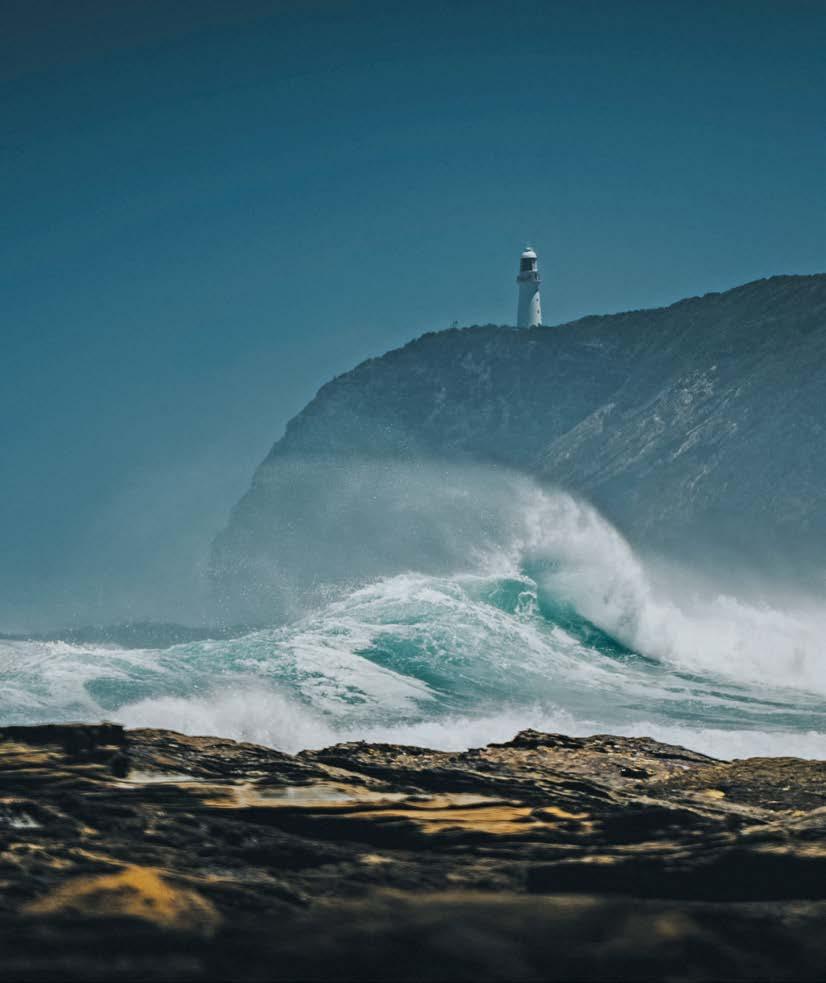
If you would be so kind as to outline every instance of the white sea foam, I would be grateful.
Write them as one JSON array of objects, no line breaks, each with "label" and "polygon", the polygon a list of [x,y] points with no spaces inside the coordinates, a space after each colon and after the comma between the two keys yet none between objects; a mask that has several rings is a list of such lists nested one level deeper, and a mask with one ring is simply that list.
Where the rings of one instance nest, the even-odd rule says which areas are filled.
[{"label": "white sea foam", "polygon": [[541,590],[556,603],[566,601],[583,616],[632,649],[679,668],[712,673],[741,682],[756,682],[826,693],[826,614],[809,604],[782,607],[740,599],[714,590],[711,583],[696,582],[693,594],[661,577],[653,577],[625,539],[593,509],[565,495],[551,494],[536,488],[526,492],[521,508],[529,534],[523,539],[516,537],[511,562],[536,565]]},{"label": "white sea foam", "polygon": [[[676,581],[652,573],[619,532],[589,506],[519,476],[498,474],[476,487],[467,484],[465,472],[439,471],[438,483],[419,468],[402,504],[438,547],[433,569],[428,569],[429,548],[419,543],[415,567],[383,576],[359,576],[357,553],[348,581],[319,583],[314,605],[288,623],[229,639],[193,642],[161,650],[30,642],[0,642],[0,723],[64,719],[117,719],[131,726],[154,726],[247,739],[291,751],[353,739],[382,740],[457,749],[507,739],[524,727],[578,734],[605,732],[651,736],[723,757],[767,753],[826,757],[826,664],[821,650],[826,618],[801,606],[771,607],[705,589],[676,589]],[[360,506],[358,535],[382,542],[381,563],[399,567],[381,495],[397,479]],[[370,486],[363,474],[356,490]]]},{"label": "white sea foam", "polygon": [[227,692],[203,697],[162,697],[144,700],[124,707],[116,714],[118,721],[130,727],[148,727],[170,729],[193,735],[208,735],[261,744],[290,752],[333,745],[339,741],[338,734],[323,717],[302,704],[271,690],[254,688],[247,682]]},{"label": "white sea foam", "polygon": [[338,725],[276,692],[256,691],[242,687],[234,692],[190,699],[161,698],[127,706],[117,716],[126,726],[168,728],[195,735],[217,735],[270,746],[291,753],[352,741],[382,742],[458,751],[511,740],[519,731],[530,728],[546,732],[580,736],[611,733],[622,736],[647,737],[724,759],[784,755],[816,759],[826,759],[826,733],[815,731],[732,729],[683,726],[641,719],[621,723],[579,718],[560,708],[512,707],[490,716],[447,716],[378,726],[367,721]]}]

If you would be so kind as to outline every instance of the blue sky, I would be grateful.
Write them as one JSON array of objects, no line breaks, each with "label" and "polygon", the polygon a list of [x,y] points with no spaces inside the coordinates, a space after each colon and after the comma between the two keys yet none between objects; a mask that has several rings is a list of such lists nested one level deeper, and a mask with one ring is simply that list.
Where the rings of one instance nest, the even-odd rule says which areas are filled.
[{"label": "blue sky", "polygon": [[424,332],[452,323],[513,322],[517,255],[528,238],[540,253],[545,321],[661,304],[773,274],[825,269],[826,7],[822,2],[627,0],[524,3],[343,2],[6,0],[0,11],[0,259],[3,469],[0,517],[0,627],[150,615],[200,621],[205,615],[184,585],[210,537],[287,421],[329,377]]}]

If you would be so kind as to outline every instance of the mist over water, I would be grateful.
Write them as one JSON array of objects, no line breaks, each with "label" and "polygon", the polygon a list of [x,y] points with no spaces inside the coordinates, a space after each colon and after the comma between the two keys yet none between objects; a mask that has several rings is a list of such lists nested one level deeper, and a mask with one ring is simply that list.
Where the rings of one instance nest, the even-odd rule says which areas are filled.
[{"label": "mist over water", "polygon": [[826,618],[809,602],[753,600],[717,590],[708,570],[676,578],[649,564],[590,505],[506,470],[430,462],[331,462],[296,458],[256,478],[269,483],[278,508],[252,523],[253,535],[268,544],[266,563],[258,552],[254,570],[239,552],[237,590],[229,577],[220,581],[220,616],[237,621],[254,616],[260,626],[231,638],[189,642],[163,649],[23,641],[0,642],[2,723],[108,718],[134,726],[153,726],[253,740],[291,751],[359,738],[458,748],[506,739],[525,726],[577,734],[599,732],[647,735],[724,756],[784,753],[826,758],[826,664],[821,650]]}]

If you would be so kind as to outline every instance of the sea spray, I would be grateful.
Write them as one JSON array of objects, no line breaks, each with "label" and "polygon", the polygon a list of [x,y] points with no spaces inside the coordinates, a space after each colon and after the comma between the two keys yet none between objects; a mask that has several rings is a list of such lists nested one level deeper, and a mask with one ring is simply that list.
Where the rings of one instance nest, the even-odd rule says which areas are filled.
[{"label": "sea spray", "polygon": [[[141,649],[32,642],[0,642],[0,722],[110,718],[135,726],[163,726],[190,732],[210,732],[293,750],[355,739],[388,740],[458,748],[507,738],[525,725],[580,734],[596,731],[651,735],[722,755],[779,751],[816,756],[826,754],[826,677],[820,652],[821,618],[800,608],[781,610],[714,592],[674,590],[661,574],[654,576],[623,536],[587,504],[513,473],[447,465],[407,466],[387,463],[327,474],[322,488],[313,487],[309,510],[298,489],[284,506],[274,540],[285,540],[269,579],[291,600],[271,624],[232,637]],[[322,522],[309,521],[318,509]]]}]

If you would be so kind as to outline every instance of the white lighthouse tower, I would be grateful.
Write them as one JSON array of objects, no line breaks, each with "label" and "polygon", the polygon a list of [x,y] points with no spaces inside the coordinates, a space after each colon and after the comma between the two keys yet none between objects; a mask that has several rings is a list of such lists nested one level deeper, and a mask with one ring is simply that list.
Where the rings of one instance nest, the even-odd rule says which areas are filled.
[{"label": "white lighthouse tower", "polygon": [[520,264],[517,279],[519,294],[518,298],[517,327],[524,328],[536,326],[541,324],[541,310],[539,284],[540,278],[537,267],[537,254],[530,246],[526,246],[520,257]]}]

